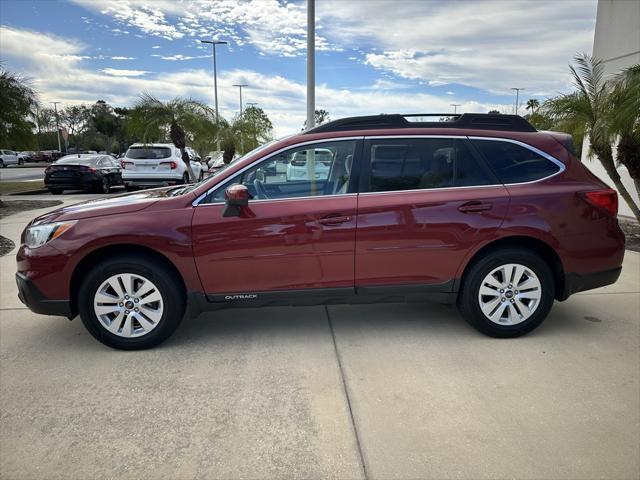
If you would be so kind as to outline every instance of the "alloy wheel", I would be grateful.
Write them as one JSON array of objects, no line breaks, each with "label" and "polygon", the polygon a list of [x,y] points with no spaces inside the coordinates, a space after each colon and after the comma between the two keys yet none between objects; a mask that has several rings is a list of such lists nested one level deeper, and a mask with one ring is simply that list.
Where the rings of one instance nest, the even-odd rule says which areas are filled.
[{"label": "alloy wheel", "polygon": [[94,295],[94,312],[100,323],[105,329],[115,335],[126,338],[132,338],[144,336],[156,328],[162,318],[164,310],[164,304],[162,295],[155,284],[143,276],[131,273],[120,273],[110,277],[101,284]]},{"label": "alloy wheel", "polygon": [[484,315],[491,321],[499,325],[510,326],[524,322],[534,313],[541,301],[542,295],[542,287],[538,276],[529,268],[520,264],[510,263],[495,268],[483,279],[478,294],[479,305]]}]

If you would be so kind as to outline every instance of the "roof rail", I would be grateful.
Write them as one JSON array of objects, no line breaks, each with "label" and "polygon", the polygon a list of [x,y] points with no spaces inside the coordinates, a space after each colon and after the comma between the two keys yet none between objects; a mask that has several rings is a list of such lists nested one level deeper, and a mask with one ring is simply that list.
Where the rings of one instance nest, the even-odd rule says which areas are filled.
[{"label": "roof rail", "polygon": [[[305,134],[343,131],[359,130],[382,129],[422,128],[458,128],[523,132],[533,132],[538,131],[527,120],[518,115],[470,113],[458,114],[442,114],[426,113],[424,114],[384,114],[371,116],[349,117],[336,120],[320,125],[305,132]],[[437,121],[425,121],[421,119],[430,117],[437,117]]]}]

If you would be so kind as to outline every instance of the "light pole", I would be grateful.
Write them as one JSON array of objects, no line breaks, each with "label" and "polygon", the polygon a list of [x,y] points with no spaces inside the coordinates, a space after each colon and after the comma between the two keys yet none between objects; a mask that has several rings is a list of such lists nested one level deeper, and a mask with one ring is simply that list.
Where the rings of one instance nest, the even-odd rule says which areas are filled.
[{"label": "light pole", "polygon": [[519,91],[524,90],[526,89],[524,88],[511,88],[511,90],[515,90],[516,92],[516,98],[514,112],[516,114],[518,114],[519,93]]},{"label": "light pole", "polygon": [[451,103],[453,104],[449,104],[454,107],[454,115],[457,114],[457,107],[462,105],[460,104],[455,104]]},{"label": "light pole", "polygon": [[61,152],[61,146],[60,135],[59,122],[57,108],[57,104],[62,103],[60,102],[49,102],[53,104],[54,104],[55,117],[56,121],[57,140],[58,142],[58,152]]},{"label": "light pole", "polygon": [[[249,86],[246,84],[236,84],[232,85],[239,88],[240,113],[239,118],[242,126],[243,109],[242,98],[242,88]],[[240,138],[241,150],[244,154],[244,150],[243,133],[241,129],[240,134]]]},{"label": "light pole", "polygon": [[217,82],[217,73],[216,50],[216,45],[225,45],[229,43],[227,41],[211,40],[213,41],[205,40],[200,40],[201,43],[207,44],[211,44],[213,47],[213,56],[214,78],[214,99],[215,103],[216,123],[217,149],[220,150],[219,131],[219,112],[218,105]]},{"label": "light pole", "polygon": [[243,112],[242,93],[242,88],[249,86],[246,84],[235,84],[231,86],[239,87],[239,91],[240,111],[240,119],[242,119]]},{"label": "light pole", "polygon": [[307,0],[307,92],[306,129],[314,128],[315,123],[315,0]]}]

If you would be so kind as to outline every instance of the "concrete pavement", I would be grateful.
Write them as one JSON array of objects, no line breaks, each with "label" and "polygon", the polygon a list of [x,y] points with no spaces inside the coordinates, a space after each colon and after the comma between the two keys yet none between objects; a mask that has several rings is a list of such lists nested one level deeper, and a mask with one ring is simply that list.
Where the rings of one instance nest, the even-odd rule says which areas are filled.
[{"label": "concrete pavement", "polygon": [[25,167],[17,167],[9,166],[0,170],[0,181],[27,181],[44,180],[44,170],[47,166]]},{"label": "concrete pavement", "polygon": [[[15,295],[13,254],[0,258],[0,478],[375,478],[640,478],[640,254],[627,252],[622,277],[615,286],[576,295],[566,302],[556,304],[546,322],[532,334],[516,340],[497,340],[482,336],[466,325],[453,308],[428,304],[313,307],[227,310],[184,321],[174,336],[159,348],[142,352],[118,352],[102,346],[86,333],[80,322],[34,315],[22,307]],[[0,233],[16,241],[23,225],[40,211],[32,211],[2,219]]]}]

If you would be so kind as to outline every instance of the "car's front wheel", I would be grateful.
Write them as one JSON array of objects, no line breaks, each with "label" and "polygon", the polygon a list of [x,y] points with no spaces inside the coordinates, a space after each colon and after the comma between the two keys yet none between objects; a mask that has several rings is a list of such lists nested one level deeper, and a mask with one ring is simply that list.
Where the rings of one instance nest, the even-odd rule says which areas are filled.
[{"label": "car's front wheel", "polygon": [[469,324],[481,332],[494,337],[504,338],[521,336],[531,331],[541,324],[551,309],[554,299],[555,286],[553,274],[548,264],[541,258],[529,250],[510,248],[490,252],[472,265],[464,277],[458,302],[462,314]]},{"label": "car's front wheel", "polygon": [[49,192],[53,195],[59,195],[63,193],[63,189],[55,188],[49,188]]},{"label": "car's front wheel", "polygon": [[185,298],[183,289],[170,269],[150,258],[127,256],[118,256],[97,265],[89,272],[78,293],[78,305],[82,322],[90,333],[101,342],[113,348],[129,350],[150,348],[160,343],[170,336],[181,322],[185,308]]}]

